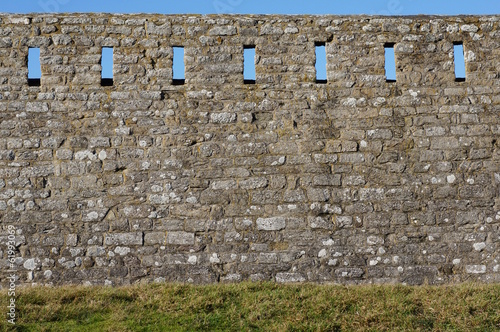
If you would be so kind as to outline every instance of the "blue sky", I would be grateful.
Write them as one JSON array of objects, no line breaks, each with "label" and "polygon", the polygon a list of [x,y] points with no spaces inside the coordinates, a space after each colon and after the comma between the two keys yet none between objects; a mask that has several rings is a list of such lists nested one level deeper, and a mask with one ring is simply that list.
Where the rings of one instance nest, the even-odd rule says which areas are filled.
[{"label": "blue sky", "polygon": [[293,14],[357,14],[404,15],[427,14],[454,15],[461,14],[500,14],[500,0],[455,0],[451,1],[429,0],[307,0],[186,0],[146,0],[140,1],[118,0],[0,0],[0,12],[19,13],[42,12],[103,12],[126,13],[161,13],[168,14],[187,13],[214,14],[218,13]]}]

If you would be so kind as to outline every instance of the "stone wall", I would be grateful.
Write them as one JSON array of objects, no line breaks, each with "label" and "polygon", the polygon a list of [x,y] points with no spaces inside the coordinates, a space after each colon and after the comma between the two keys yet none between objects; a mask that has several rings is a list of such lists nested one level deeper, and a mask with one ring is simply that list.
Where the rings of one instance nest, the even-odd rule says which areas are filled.
[{"label": "stone wall", "polygon": [[[467,281],[500,282],[500,83],[500,16],[435,17],[305,16],[42,14],[0,16],[0,280],[3,286],[14,269],[20,284],[126,284],[141,281],[172,281],[204,283],[250,280],[274,280],[278,282],[301,282],[442,284]],[[101,87],[101,47],[114,47],[114,85]],[[27,48],[41,48],[41,85],[28,85]],[[243,84],[243,46],[256,46],[256,84]],[[185,83],[172,84],[172,46],[185,47]],[[319,43],[326,43],[328,81],[322,85],[315,81],[315,46]],[[384,66],[384,45],[394,43],[397,71],[396,82],[386,82]],[[462,42],[465,51],[466,81],[455,81],[453,43]],[[15,252],[8,251],[9,231],[15,234]]]}]

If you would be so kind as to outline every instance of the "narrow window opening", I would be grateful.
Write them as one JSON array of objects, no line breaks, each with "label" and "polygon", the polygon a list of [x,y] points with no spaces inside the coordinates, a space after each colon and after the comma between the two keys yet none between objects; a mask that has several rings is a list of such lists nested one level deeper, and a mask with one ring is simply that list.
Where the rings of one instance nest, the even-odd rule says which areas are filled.
[{"label": "narrow window opening", "polygon": [[315,46],[316,61],[315,65],[316,73],[316,83],[323,84],[327,83],[326,57],[326,50],[325,43],[316,43]]},{"label": "narrow window opening", "polygon": [[388,43],[384,45],[385,53],[385,70],[386,82],[396,82],[396,65],[395,61],[394,44],[392,43]]},{"label": "narrow window opening", "polygon": [[244,46],[244,69],[243,73],[244,79],[244,84],[255,84],[255,79],[256,75],[255,70],[255,46]]},{"label": "narrow window opening", "polygon": [[462,42],[457,42],[455,43],[454,44],[454,54],[455,76],[455,81],[460,82],[464,82],[466,77],[465,66],[464,51]]},{"label": "narrow window opening", "polygon": [[101,73],[101,85],[104,86],[112,86],[113,84],[113,48],[109,47],[103,47],[102,50],[101,64],[102,68]]},{"label": "narrow window opening", "polygon": [[40,48],[29,48],[28,51],[28,85],[31,86],[40,86],[41,76],[40,53]]},{"label": "narrow window opening", "polygon": [[184,54],[184,48],[182,47],[173,47],[173,85],[183,85],[185,82],[185,75]]}]

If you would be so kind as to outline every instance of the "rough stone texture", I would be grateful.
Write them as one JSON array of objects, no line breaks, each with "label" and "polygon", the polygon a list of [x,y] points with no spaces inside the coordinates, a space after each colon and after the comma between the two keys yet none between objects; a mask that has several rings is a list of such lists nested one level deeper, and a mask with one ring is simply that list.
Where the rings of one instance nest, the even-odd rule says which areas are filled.
[{"label": "rough stone texture", "polygon": [[[301,282],[442,284],[467,281],[500,282],[500,264],[500,16],[433,17],[309,16],[245,16],[60,14],[2,15],[0,21],[0,279],[5,287],[9,268],[7,244],[9,224],[16,228],[14,269],[23,284],[126,284],[141,281],[174,281],[199,283],[274,280],[278,282]],[[29,47],[41,48],[41,86],[28,86],[27,56]],[[101,47],[114,47],[114,85],[101,87]],[[256,46],[256,84],[243,84],[243,46]],[[172,81],[172,46],[185,47],[185,83],[177,86]],[[327,83],[315,82],[315,46],[318,42],[327,44]],[[452,46],[462,41],[465,49],[466,81],[455,81]],[[394,42],[397,82],[386,82],[384,68],[384,44]]]}]

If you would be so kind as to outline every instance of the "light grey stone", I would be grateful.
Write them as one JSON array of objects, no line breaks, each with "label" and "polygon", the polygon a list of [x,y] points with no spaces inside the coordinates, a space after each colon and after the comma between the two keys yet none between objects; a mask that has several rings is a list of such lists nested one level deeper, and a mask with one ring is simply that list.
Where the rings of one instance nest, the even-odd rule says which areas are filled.
[{"label": "light grey stone", "polygon": [[306,281],[306,279],[302,274],[296,273],[277,273],[275,278],[276,282],[281,283],[293,283],[302,282]]},{"label": "light grey stone", "polygon": [[258,231],[259,230],[272,231],[276,231],[284,229],[286,225],[286,221],[285,218],[281,217],[273,217],[269,218],[257,218],[256,223]]},{"label": "light grey stone", "polygon": [[118,245],[122,246],[135,245],[143,245],[143,233],[141,232],[134,232],[132,233],[114,233],[106,234],[105,237],[105,241],[104,241],[106,245]]},{"label": "light grey stone", "polygon": [[465,265],[466,273],[473,274],[482,274],[486,273],[486,265]]},{"label": "light grey stone", "polygon": [[178,245],[193,245],[194,243],[194,233],[182,232],[167,232],[166,239],[167,244]]}]

